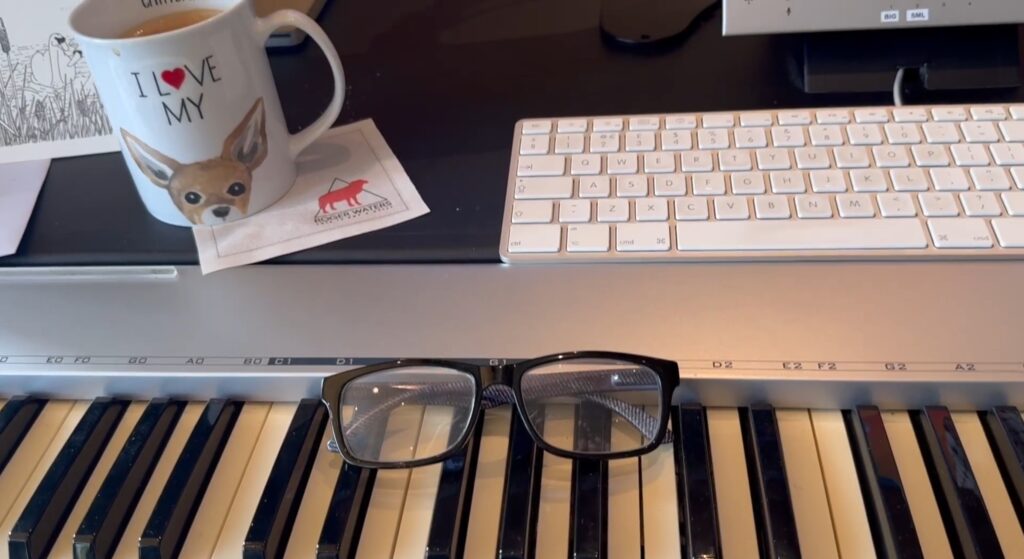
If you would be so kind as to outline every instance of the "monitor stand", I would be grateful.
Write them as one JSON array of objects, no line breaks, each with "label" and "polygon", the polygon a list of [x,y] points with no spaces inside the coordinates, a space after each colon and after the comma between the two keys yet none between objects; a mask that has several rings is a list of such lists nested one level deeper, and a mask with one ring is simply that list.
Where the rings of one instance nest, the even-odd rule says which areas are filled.
[{"label": "monitor stand", "polygon": [[929,90],[957,90],[1019,87],[1021,83],[1019,27],[1015,25],[957,27],[809,34],[802,37],[802,43],[795,53],[796,71],[793,77],[798,87],[809,93],[860,92],[888,91],[892,89],[896,72],[901,68],[918,69],[923,87]]},{"label": "monitor stand", "polygon": [[650,45],[667,42],[683,36],[699,18],[703,14],[719,2],[717,0],[602,0],[601,5],[600,26],[604,37],[613,42],[629,45]]}]

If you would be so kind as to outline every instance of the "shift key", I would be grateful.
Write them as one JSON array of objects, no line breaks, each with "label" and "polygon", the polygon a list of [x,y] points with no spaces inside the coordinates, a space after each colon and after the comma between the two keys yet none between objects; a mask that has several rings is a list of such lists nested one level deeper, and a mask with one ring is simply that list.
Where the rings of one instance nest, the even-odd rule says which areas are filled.
[{"label": "shift key", "polygon": [[520,156],[517,167],[517,176],[559,176],[564,174],[565,170],[565,157],[561,155],[536,155],[534,156]]},{"label": "shift key", "polygon": [[616,250],[620,252],[655,252],[668,251],[671,246],[669,227],[667,223],[624,223],[616,226]]}]

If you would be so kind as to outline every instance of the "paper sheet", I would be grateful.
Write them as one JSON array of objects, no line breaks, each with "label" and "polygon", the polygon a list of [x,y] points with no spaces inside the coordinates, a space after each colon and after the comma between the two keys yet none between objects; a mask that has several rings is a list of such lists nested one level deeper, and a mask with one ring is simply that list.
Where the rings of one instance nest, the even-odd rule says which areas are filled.
[{"label": "paper sheet", "polygon": [[371,120],[363,121],[332,129],[301,154],[299,160],[299,176],[290,192],[270,208],[241,220],[217,226],[195,226],[193,230],[203,274],[223,269],[253,263],[387,227],[426,214],[429,210],[400,164]]},{"label": "paper sheet", "polygon": [[45,159],[117,151],[119,146],[105,115],[86,63],[67,23],[68,15],[78,0],[51,0],[32,2],[13,0],[0,0],[0,163]]},{"label": "paper sheet", "polygon": [[15,253],[33,210],[36,200],[49,168],[50,160],[42,160],[0,165],[0,257]]}]

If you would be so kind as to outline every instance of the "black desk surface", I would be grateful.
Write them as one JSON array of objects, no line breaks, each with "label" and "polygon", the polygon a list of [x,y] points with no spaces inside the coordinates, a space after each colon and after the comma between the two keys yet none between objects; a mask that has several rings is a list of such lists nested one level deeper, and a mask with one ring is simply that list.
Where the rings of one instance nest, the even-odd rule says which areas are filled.
[{"label": "black desk surface", "polygon": [[[432,213],[392,228],[280,258],[277,262],[308,263],[388,262],[496,262],[513,126],[518,118],[531,117],[883,104],[892,104],[885,94],[810,96],[798,91],[788,79],[793,40],[782,37],[722,38],[720,13],[695,30],[687,41],[663,52],[641,54],[611,48],[601,41],[597,25],[599,3],[591,0],[515,0],[390,0],[384,3],[353,0],[331,0],[319,19],[343,57],[349,88],[339,124],[372,117],[428,204]],[[197,262],[191,230],[166,225],[150,217],[138,197],[119,153],[54,161],[17,254],[0,260],[0,265],[193,264]],[[286,115],[293,133],[312,121],[329,101],[330,77],[320,51],[308,41],[295,49],[273,52],[271,60]],[[1005,91],[951,96],[926,92],[908,102],[979,102],[1024,99],[1024,91]]]}]

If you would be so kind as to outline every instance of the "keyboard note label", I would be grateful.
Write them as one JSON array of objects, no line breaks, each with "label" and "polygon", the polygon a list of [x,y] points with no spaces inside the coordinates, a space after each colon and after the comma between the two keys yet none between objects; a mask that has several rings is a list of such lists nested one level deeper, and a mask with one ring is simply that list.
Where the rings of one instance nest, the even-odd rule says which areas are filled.
[{"label": "keyboard note label", "polygon": [[898,23],[900,20],[900,10],[886,10],[881,12],[881,23]]},{"label": "keyboard note label", "polygon": [[929,21],[930,17],[930,10],[926,8],[920,8],[916,9],[907,10],[906,14],[906,18],[907,22],[925,22]]},{"label": "keyboard note label", "polygon": [[976,371],[976,367],[975,363],[957,363],[954,370],[959,371],[972,372]]}]

